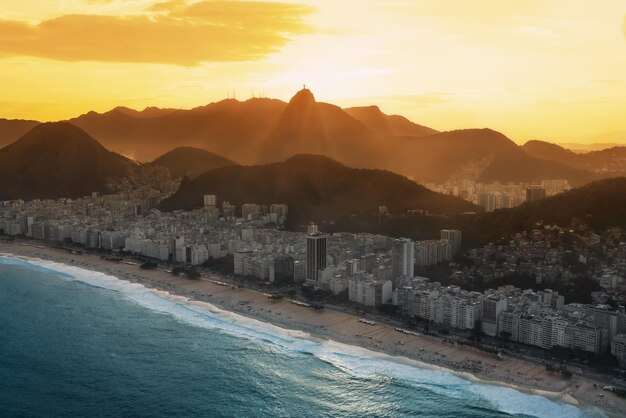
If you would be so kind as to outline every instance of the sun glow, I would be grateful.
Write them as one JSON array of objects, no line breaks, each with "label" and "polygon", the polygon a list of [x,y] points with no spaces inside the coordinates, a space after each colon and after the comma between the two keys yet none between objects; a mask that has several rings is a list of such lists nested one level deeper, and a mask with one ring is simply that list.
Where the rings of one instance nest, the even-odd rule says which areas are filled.
[{"label": "sun glow", "polygon": [[239,99],[261,94],[286,100],[306,82],[320,100],[344,106],[377,104],[388,113],[400,113],[417,122],[440,130],[487,126],[501,131],[520,143],[535,138],[566,142],[571,141],[597,142],[626,137],[626,111],[626,7],[621,0],[608,0],[599,4],[561,0],[517,2],[408,0],[357,0],[246,1],[66,0],[57,2],[4,0],[0,32],[1,90],[0,117],[51,120],[70,118],[90,110],[105,111],[119,105],[137,108],[152,106],[188,108],[219,100],[236,91]]}]

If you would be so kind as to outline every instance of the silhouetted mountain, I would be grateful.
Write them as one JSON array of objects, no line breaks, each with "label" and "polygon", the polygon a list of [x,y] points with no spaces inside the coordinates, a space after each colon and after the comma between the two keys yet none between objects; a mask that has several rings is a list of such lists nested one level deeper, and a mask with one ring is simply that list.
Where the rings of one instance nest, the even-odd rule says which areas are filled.
[{"label": "silhouetted mountain", "polygon": [[533,140],[526,143],[523,147],[526,152],[530,155],[541,159],[558,162],[569,166],[598,173],[603,173],[622,174],[626,173],[626,147],[622,146],[617,146],[597,151],[593,151],[581,153],[575,153],[558,145],[543,141]]},{"label": "silhouetted mountain", "polygon": [[176,193],[161,204],[164,210],[189,209],[202,207],[204,194],[216,194],[220,202],[225,200],[238,205],[245,203],[258,203],[262,204],[283,203],[289,205],[289,221],[293,226],[310,221],[319,221],[349,217],[370,216],[377,213],[379,205],[386,205],[391,213],[400,213],[409,209],[421,209],[440,214],[449,215],[481,209],[465,201],[433,192],[401,176],[387,171],[349,168],[327,157],[311,155],[297,155],[283,162],[259,166],[231,166],[205,172],[194,180],[184,181]]},{"label": "silhouetted mountain", "polygon": [[31,120],[7,119],[0,118],[0,148],[10,144],[22,136],[27,132],[39,124],[40,122]]},{"label": "silhouetted mountain", "polygon": [[90,112],[70,121],[102,141],[107,148],[139,160],[153,159],[175,147],[188,146],[204,149],[242,164],[264,164],[281,161],[294,155],[304,153],[325,155],[351,167],[384,169],[412,177],[418,181],[441,183],[451,179],[472,179],[485,182],[534,181],[545,179],[564,178],[574,185],[582,184],[596,178],[589,172],[557,162],[531,156],[502,134],[488,129],[471,129],[437,133],[431,129],[413,123],[399,116],[384,115],[376,106],[345,109],[329,104],[317,102],[309,89],[302,89],[287,103],[278,100],[254,98],[243,102],[230,99],[189,110],[147,108],[141,112],[121,107],[102,114]]},{"label": "silhouetted mountain", "polygon": [[0,150],[0,200],[71,197],[78,197],[87,195],[94,191],[107,191],[107,179],[124,177],[131,174],[136,164],[122,156],[107,150],[81,129],[67,122],[56,122],[37,125],[16,142]]},{"label": "silhouetted mountain", "polygon": [[339,107],[325,103],[318,103],[309,89],[303,89],[293,97],[283,111],[278,121],[266,139],[261,143],[257,153],[260,157],[257,162],[262,163],[281,161],[294,155],[301,154],[314,154],[325,155],[331,158],[354,167],[381,167],[384,156],[379,152],[384,143],[378,135]]},{"label": "silhouetted mountain", "polygon": [[394,145],[403,150],[396,158],[395,165],[411,171],[407,173],[423,181],[441,183],[451,178],[471,178],[484,182],[526,182],[547,179],[565,178],[576,184],[581,184],[592,180],[591,173],[576,169],[554,162],[550,162],[531,157],[512,141],[501,133],[488,129],[469,129],[444,132],[420,138],[401,139]]},{"label": "silhouetted mountain", "polygon": [[201,148],[243,163],[254,163],[256,158],[255,151],[257,143],[265,138],[278,119],[286,104],[279,100],[255,98],[242,102],[233,99],[225,100],[189,110],[178,110],[149,108],[140,113],[118,108],[102,114],[90,112],[70,121],[99,139],[110,149],[143,161],[154,159],[175,147],[186,146]]},{"label": "silhouetted mountain", "polygon": [[152,118],[157,117],[164,116],[173,112],[178,110],[177,109],[165,108],[151,107],[147,107],[143,110],[139,111],[123,106],[119,106],[111,111],[117,111],[127,115],[128,116],[136,118]]},{"label": "silhouetted mountain", "polygon": [[236,164],[234,162],[225,158],[205,150],[191,147],[179,147],[161,156],[150,163],[152,165],[158,165],[168,168],[173,178],[178,178],[186,176],[192,179],[206,171]]},{"label": "silhouetted mountain", "polygon": [[579,166],[581,161],[576,153],[573,152],[556,144],[538,140],[532,140],[527,142],[523,145],[523,149],[530,155],[534,157],[546,160],[558,162],[575,167]]},{"label": "silhouetted mountain", "polygon": [[414,123],[402,116],[398,115],[388,115],[383,113],[378,106],[366,106],[364,107],[354,107],[344,109],[348,114],[358,120],[370,129],[381,134],[396,136],[408,136],[417,137],[431,135],[437,133],[436,130]]},{"label": "silhouetted mountain", "polygon": [[493,212],[480,214],[474,219],[459,226],[464,230],[464,236],[471,237],[479,243],[485,243],[518,232],[531,230],[537,222],[541,221],[547,224],[555,224],[565,227],[571,226],[573,220],[577,219],[585,223],[594,230],[599,232],[611,227],[619,227],[626,228],[626,176],[595,181],[578,188],[535,202],[528,202],[518,207],[510,209],[501,209]]}]

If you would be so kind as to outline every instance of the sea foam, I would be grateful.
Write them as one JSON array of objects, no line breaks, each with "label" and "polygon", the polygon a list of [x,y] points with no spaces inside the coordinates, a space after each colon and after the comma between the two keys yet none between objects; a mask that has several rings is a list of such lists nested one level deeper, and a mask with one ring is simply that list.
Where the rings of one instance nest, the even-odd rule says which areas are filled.
[{"label": "sea foam", "polygon": [[263,344],[285,355],[310,354],[346,373],[357,378],[372,379],[384,377],[399,380],[406,384],[458,399],[483,399],[499,411],[518,416],[541,417],[605,417],[598,409],[584,411],[572,405],[557,402],[542,396],[524,393],[514,389],[467,379],[445,370],[429,367],[419,362],[333,341],[316,338],[305,332],[285,329],[274,325],[221,309],[206,302],[192,301],[185,297],[174,295],[164,291],[148,288],[141,284],[122,280],[112,275],[54,262],[26,257],[16,257],[9,254],[0,254],[0,263],[26,266],[30,268],[56,272],[59,277],[118,292],[129,300],[151,310],[172,316],[181,321],[197,327],[219,330],[235,337],[244,338]]}]

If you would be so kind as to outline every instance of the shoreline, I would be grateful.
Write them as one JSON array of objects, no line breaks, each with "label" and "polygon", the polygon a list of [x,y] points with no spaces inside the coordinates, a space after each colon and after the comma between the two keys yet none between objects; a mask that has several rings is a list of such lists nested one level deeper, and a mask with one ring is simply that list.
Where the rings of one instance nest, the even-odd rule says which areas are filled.
[{"label": "shoreline", "polygon": [[256,290],[215,283],[224,279],[218,276],[203,277],[200,281],[174,276],[162,270],[142,270],[138,265],[102,260],[99,256],[87,254],[77,255],[57,249],[21,243],[0,242],[0,255],[38,259],[100,272],[128,282],[139,283],[147,288],[170,294],[172,300],[183,297],[192,306],[208,309],[205,304],[224,311],[278,327],[287,332],[306,333],[314,339],[321,339],[360,348],[392,357],[395,362],[445,372],[472,382],[508,388],[528,394],[541,396],[557,402],[573,405],[591,414],[596,407],[609,417],[626,416],[626,400],[600,388],[606,383],[581,376],[577,373],[570,379],[564,379],[546,371],[544,365],[506,356],[501,359],[472,347],[445,343],[438,337],[408,335],[397,332],[393,325],[384,323],[368,324],[359,322],[357,316],[343,312],[331,310],[318,311],[291,303],[288,299],[275,300]]}]

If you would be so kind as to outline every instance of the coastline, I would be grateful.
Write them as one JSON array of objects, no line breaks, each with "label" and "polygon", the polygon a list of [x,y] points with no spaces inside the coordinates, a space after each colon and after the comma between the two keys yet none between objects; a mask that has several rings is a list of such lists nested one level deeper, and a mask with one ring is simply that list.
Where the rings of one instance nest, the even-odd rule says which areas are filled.
[{"label": "coastline", "polygon": [[397,332],[393,325],[382,323],[371,325],[359,322],[358,317],[348,313],[330,310],[318,311],[283,300],[270,299],[262,293],[251,289],[220,285],[215,281],[223,281],[221,277],[215,276],[194,280],[175,276],[160,270],[143,270],[133,264],[109,262],[90,254],[77,255],[56,249],[16,243],[0,242],[0,254],[48,261],[104,273],[128,282],[138,283],[172,296],[172,300],[179,300],[201,308],[213,307],[258,321],[280,327],[287,332],[306,333],[312,337],[361,348],[393,357],[394,361],[433,370],[444,371],[473,382],[504,387],[566,403],[575,405],[588,412],[595,406],[608,416],[624,416],[626,412],[626,400],[599,388],[607,382],[596,381],[574,372],[573,378],[567,380],[546,371],[544,365],[506,356],[501,361],[494,356],[471,347],[454,345],[442,342],[438,337],[408,335]]}]

